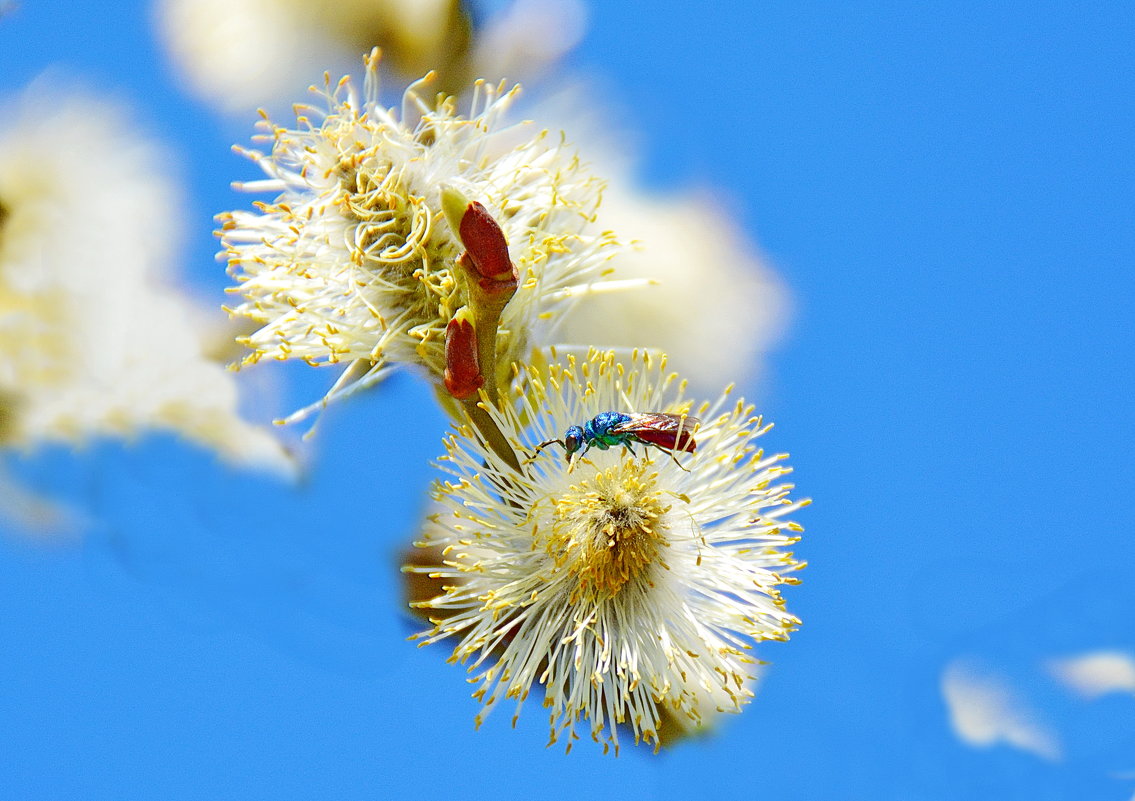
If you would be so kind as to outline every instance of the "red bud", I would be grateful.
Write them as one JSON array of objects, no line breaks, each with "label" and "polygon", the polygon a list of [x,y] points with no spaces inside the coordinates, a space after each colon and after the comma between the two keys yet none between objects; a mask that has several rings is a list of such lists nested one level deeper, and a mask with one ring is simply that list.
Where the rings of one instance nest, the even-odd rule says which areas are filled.
[{"label": "red bud", "polygon": [[445,339],[445,361],[444,382],[446,388],[455,399],[464,400],[473,397],[484,384],[485,380],[480,370],[476,332],[467,315],[467,310],[463,308],[447,325]]},{"label": "red bud", "polygon": [[504,282],[515,277],[515,271],[509,255],[507,243],[499,225],[481,203],[474,201],[469,203],[460,223],[459,237],[467,252],[471,265],[482,277]]}]

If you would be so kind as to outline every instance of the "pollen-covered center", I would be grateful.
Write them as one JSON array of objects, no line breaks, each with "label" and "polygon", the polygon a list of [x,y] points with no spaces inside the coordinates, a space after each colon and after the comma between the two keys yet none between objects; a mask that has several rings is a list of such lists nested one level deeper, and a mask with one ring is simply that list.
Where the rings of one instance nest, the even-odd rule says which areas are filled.
[{"label": "pollen-covered center", "polygon": [[663,492],[657,486],[657,474],[648,462],[632,459],[627,459],[571,486],[555,503],[551,535],[545,544],[557,567],[568,571],[579,580],[579,589],[572,598],[573,602],[585,597],[608,597],[619,593],[628,583],[640,580],[647,581],[651,565],[666,565],[660,556],[667,545],[664,516],[670,507],[662,501]]},{"label": "pollen-covered center", "polygon": [[359,283],[373,291],[372,302],[378,307],[403,309],[407,326],[413,336],[436,345],[418,353],[430,368],[441,368],[440,336],[449,318],[447,311],[458,305],[454,298],[457,287],[450,265],[458,254],[458,247],[452,238],[439,231],[436,223],[437,213],[406,181],[403,171],[396,169],[377,144],[355,152],[353,143],[347,143],[336,168],[341,190],[340,211],[353,227],[346,242],[353,263],[364,271],[358,277]]}]

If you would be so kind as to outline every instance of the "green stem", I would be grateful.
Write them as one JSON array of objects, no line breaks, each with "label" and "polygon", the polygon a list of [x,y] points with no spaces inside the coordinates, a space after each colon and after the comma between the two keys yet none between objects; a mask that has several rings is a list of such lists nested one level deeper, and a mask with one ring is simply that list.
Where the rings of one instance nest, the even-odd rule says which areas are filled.
[{"label": "green stem", "polygon": [[518,473],[523,473],[519,460],[511,446],[490,415],[475,399],[462,402],[469,419],[478,430],[489,447],[506,463]]},{"label": "green stem", "polygon": [[477,312],[476,327],[478,358],[481,374],[485,379],[484,390],[488,396],[489,402],[495,407],[500,407],[497,371],[497,339],[501,309],[497,309],[482,303],[474,306]]},{"label": "green stem", "polygon": [[520,462],[514,450],[493,419],[476,398],[463,401],[456,401],[443,386],[436,386],[435,392],[444,410],[458,423],[468,422],[473,425],[490,448],[507,464],[519,473],[523,472]]}]

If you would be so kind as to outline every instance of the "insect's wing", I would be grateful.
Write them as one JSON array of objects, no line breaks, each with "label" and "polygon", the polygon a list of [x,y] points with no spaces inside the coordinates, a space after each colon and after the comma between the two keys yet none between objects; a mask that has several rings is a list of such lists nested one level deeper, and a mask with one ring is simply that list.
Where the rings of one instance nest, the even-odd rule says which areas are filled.
[{"label": "insect's wing", "polygon": [[695,452],[696,444],[691,430],[699,424],[699,420],[690,416],[683,417],[664,413],[632,413],[628,421],[612,428],[610,434],[629,434],[644,442],[673,451]]}]

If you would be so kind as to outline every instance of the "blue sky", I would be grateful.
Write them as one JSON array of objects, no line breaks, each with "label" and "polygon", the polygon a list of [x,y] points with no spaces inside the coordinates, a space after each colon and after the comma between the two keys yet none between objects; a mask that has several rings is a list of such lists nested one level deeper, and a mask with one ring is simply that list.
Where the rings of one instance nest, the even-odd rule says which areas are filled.
[{"label": "blue sky", "polygon": [[[770,799],[1129,799],[1135,791],[1135,698],[1120,693],[1089,702],[1068,692],[1044,668],[1050,659],[1102,649],[1135,654],[1132,380],[1135,159],[1132,154],[1135,12],[1129,4],[1003,3],[807,3],[702,9],[663,0],[597,4],[571,65],[600,74],[642,142],[644,183],[671,189],[695,183],[719,186],[793,291],[796,318],[759,384],[743,388],[777,424],[768,447],[791,452],[799,489],[817,502],[803,513],[805,580],[787,594],[802,630],[761,654],[773,663],[755,702],[712,737],[662,754],[545,750],[545,718],[533,708],[514,732],[501,714],[474,733],[471,688],[438,649],[415,649],[397,609],[396,554],[414,530],[444,423],[424,388],[406,376],[326,417],[311,474],[299,489],[218,467],[210,456],[165,436],[21,460],[13,467],[28,484],[81,508],[93,523],[82,541],[45,545],[15,536],[0,538],[0,798],[390,798],[419,792],[472,798],[689,798],[703,794]],[[148,3],[111,6],[29,1],[0,22],[0,90],[9,95],[54,64],[133,106],[145,131],[167,142],[187,191],[189,241],[180,269],[201,292],[219,292],[227,280],[213,260],[212,214],[245,204],[227,185],[249,171],[228,149],[249,132],[181,91],[151,29]],[[952,733],[940,686],[944,669],[961,658],[1003,676],[1059,737],[1062,757],[1053,761],[1007,745],[974,749]],[[309,397],[331,378],[295,370],[296,401]]]}]

